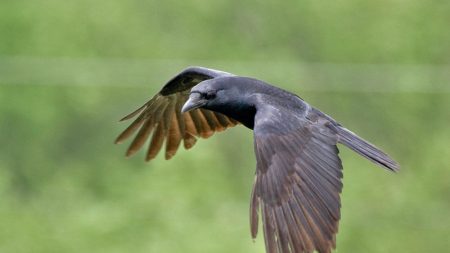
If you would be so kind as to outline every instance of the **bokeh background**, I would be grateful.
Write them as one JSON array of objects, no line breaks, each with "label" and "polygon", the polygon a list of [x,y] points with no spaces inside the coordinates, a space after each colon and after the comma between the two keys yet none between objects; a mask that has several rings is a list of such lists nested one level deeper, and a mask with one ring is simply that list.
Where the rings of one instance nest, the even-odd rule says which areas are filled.
[{"label": "bokeh background", "polygon": [[248,215],[249,198],[255,165],[251,132],[241,126],[201,141],[190,151],[180,150],[172,160],[166,162],[162,155],[146,164],[141,153],[130,159],[123,157],[127,145],[113,145],[113,140],[127,124],[117,122],[120,118],[145,102],[171,77],[189,65],[207,66],[246,76],[253,76],[294,92],[389,153],[402,165],[401,173],[393,174],[379,168],[341,146],[344,169],[343,205],[337,252],[449,252],[450,241],[450,1],[377,1],[359,0],[337,1],[255,1],[228,0],[210,1],[96,0],[55,1],[1,0],[0,9],[0,252],[136,252],[264,252],[262,233],[254,243],[250,238]]}]

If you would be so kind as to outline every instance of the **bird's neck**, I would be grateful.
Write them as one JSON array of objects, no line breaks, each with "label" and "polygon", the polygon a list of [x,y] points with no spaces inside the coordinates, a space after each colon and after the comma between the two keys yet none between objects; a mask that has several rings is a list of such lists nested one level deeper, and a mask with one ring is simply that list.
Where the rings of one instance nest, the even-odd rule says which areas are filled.
[{"label": "bird's neck", "polygon": [[217,112],[221,113],[241,123],[245,126],[250,129],[253,129],[254,125],[254,118],[256,113],[256,109],[254,105],[249,104],[231,103],[233,104],[228,104],[219,108],[208,108],[210,109]]}]

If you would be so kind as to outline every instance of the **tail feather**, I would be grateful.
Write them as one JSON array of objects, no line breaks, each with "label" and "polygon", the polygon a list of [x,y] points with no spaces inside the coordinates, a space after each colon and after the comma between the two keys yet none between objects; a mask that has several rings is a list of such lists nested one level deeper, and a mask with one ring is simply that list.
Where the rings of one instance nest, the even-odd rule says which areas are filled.
[{"label": "tail feather", "polygon": [[399,164],[397,163],[385,153],[373,145],[364,140],[349,130],[341,126],[337,126],[338,142],[343,144],[359,154],[364,157],[368,159],[382,167],[395,172],[399,170]]}]

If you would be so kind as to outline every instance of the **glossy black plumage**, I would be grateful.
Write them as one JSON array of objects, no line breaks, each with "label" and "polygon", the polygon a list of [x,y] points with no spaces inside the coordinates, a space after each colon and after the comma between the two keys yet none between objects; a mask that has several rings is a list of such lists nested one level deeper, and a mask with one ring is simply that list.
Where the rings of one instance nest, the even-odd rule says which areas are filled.
[{"label": "glossy black plumage", "polygon": [[224,72],[198,67],[190,67],[176,76],[165,85],[160,92],[142,107],[124,118],[129,119],[139,114],[136,120],[117,138],[116,142],[121,142],[140,128],[128,150],[127,155],[135,153],[153,133],[147,153],[147,160],[154,158],[166,140],[166,159],[172,158],[183,139],[186,150],[194,145],[197,137],[206,138],[217,132],[240,123],[253,130],[257,166],[251,200],[250,215],[251,233],[253,238],[257,236],[259,215],[261,214],[266,248],[268,253],[307,252],[317,251],[323,253],[330,252],[336,246],[335,241],[340,215],[340,194],[342,190],[342,165],[338,155],[337,143],[341,143],[373,162],[389,170],[396,171],[399,167],[396,162],[380,150],[342,126],[330,117],[312,107],[296,95],[255,79],[237,76]]}]

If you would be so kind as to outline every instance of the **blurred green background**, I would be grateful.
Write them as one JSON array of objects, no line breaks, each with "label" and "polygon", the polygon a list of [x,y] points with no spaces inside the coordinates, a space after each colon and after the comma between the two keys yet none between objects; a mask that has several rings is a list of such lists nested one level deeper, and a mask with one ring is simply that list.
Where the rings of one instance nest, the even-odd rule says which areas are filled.
[{"label": "blurred green background", "polygon": [[248,215],[249,198],[255,165],[251,132],[240,126],[200,142],[191,151],[180,150],[172,160],[166,162],[162,155],[146,164],[141,153],[129,160],[124,157],[126,145],[113,146],[113,140],[127,124],[116,121],[145,102],[170,78],[186,66],[201,65],[261,79],[294,92],[389,153],[403,166],[399,174],[390,174],[341,146],[341,153],[345,169],[342,216],[337,242],[339,252],[448,252],[450,245],[450,1],[376,1],[360,0],[338,1],[257,1],[219,0],[168,1],[110,0],[42,1],[4,0],[0,3],[0,179],[0,252],[264,252],[262,233],[254,243],[250,238]]}]

